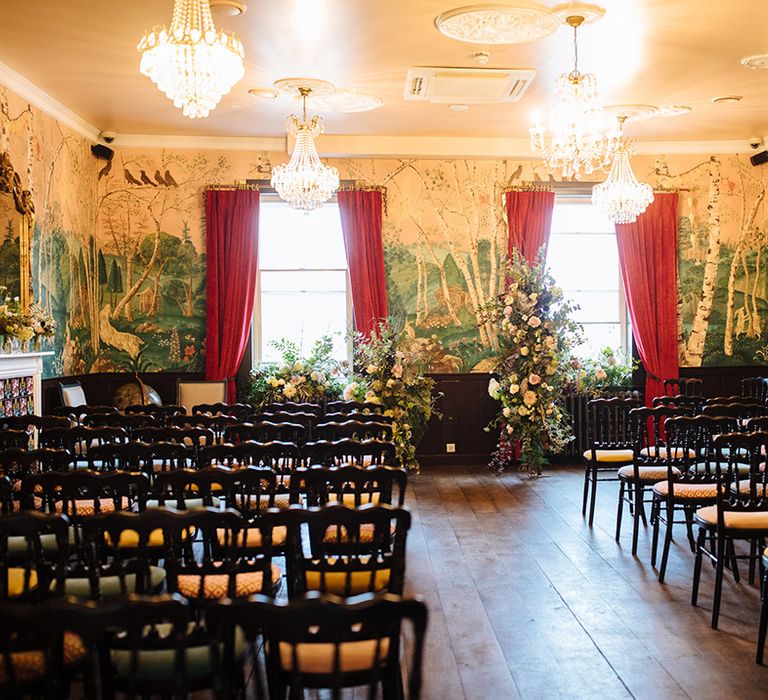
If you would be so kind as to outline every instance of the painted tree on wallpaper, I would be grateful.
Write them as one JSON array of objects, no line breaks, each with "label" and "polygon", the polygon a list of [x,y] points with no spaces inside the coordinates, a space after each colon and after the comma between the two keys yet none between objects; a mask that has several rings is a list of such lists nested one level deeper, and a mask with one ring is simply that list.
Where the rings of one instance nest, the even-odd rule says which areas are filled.
[{"label": "painted tree on wallpaper", "polygon": [[120,154],[119,161],[103,179],[98,201],[105,264],[115,269],[105,282],[111,296],[102,296],[98,321],[101,362],[117,368],[130,366],[141,351],[144,365],[157,369],[177,369],[195,371],[203,369],[205,322],[205,258],[201,226],[196,241],[192,235],[190,216],[201,217],[202,192],[207,184],[220,180],[230,167],[224,156],[210,159],[204,154],[187,154],[164,151],[156,156]]}]

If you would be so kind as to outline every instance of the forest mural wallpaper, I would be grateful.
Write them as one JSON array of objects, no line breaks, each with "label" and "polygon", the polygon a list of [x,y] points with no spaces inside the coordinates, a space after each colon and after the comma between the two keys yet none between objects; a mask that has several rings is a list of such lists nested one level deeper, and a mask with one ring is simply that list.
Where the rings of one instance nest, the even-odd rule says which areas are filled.
[{"label": "forest mural wallpaper", "polygon": [[[7,91],[0,90],[2,122],[14,166],[31,181],[37,215],[33,251],[34,293],[55,316],[59,326],[53,358],[46,360],[46,376],[102,371],[141,370],[203,371],[205,346],[205,261],[203,191],[210,183],[232,183],[247,178],[268,179],[277,154],[229,151],[118,149],[111,163],[93,158],[88,142]],[[390,310],[431,350],[434,371],[460,372],[485,370],[496,330],[480,323],[479,309],[501,289],[507,230],[501,199],[505,188],[526,182],[553,180],[540,163],[520,160],[410,159],[332,159],[343,179],[387,187],[387,210],[383,230]],[[658,188],[680,190],[679,249],[679,345],[681,366],[768,364],[768,210],[765,202],[768,168],[752,168],[746,155],[635,156],[635,173]]]}]

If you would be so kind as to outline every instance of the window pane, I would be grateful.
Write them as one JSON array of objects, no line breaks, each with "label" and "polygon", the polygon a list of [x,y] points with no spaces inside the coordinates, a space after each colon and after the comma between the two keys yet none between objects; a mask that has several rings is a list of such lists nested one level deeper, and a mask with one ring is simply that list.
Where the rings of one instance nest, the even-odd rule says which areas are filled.
[{"label": "window pane", "polygon": [[614,224],[602,213],[590,204],[580,203],[558,203],[554,207],[551,231],[553,233],[615,233]]},{"label": "window pane", "polygon": [[567,292],[569,298],[581,308],[573,314],[575,320],[581,323],[600,322],[612,322],[619,323],[619,298],[618,291],[589,291]]},{"label": "window pane", "polygon": [[618,290],[619,282],[618,253],[614,234],[602,235],[552,234],[548,248],[547,262],[550,272],[564,290]]},{"label": "window pane", "polygon": [[602,348],[607,347],[617,349],[622,347],[621,329],[619,323],[613,324],[584,324],[584,338],[585,342],[575,350],[575,354],[581,357],[594,357]]},{"label": "window pane", "polygon": [[339,360],[344,360],[347,356],[346,336],[347,324],[347,301],[345,292],[308,293],[304,292],[263,292],[261,296],[261,359],[266,362],[279,360],[279,354],[271,345],[272,341],[289,339],[300,345],[301,353],[307,355],[316,340],[327,334],[332,334],[334,338],[334,357]]},{"label": "window pane", "polygon": [[319,209],[306,214],[289,206],[285,202],[262,202],[260,210],[259,239],[259,269],[343,269],[347,267],[338,207],[337,203],[327,203]]},{"label": "window pane", "polygon": [[262,271],[260,281],[262,293],[277,292],[346,292],[346,271]]}]

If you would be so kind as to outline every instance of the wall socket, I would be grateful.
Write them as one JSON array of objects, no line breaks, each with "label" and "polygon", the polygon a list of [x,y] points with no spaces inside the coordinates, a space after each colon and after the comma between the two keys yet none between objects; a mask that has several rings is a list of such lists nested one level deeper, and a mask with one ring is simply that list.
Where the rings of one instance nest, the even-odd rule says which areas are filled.
[{"label": "wall socket", "polygon": [[455,443],[446,443],[446,453],[455,453],[456,451],[456,447]]}]

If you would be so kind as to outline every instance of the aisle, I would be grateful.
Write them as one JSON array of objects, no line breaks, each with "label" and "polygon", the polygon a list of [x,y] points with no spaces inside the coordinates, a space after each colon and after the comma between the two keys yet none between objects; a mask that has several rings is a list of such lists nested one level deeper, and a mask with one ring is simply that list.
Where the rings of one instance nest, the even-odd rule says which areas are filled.
[{"label": "aisle", "polygon": [[671,552],[666,585],[659,585],[649,565],[649,538],[642,532],[637,560],[629,552],[630,527],[626,524],[621,546],[612,539],[617,484],[600,484],[594,530],[588,529],[580,513],[583,470],[561,467],[553,470],[550,477],[533,482],[512,473],[498,477],[483,468],[431,467],[412,479],[407,501],[415,516],[408,546],[407,590],[425,595],[431,614],[425,669],[425,698],[431,700],[532,698],[723,698],[768,698],[768,669],[753,664],[759,598],[758,589],[726,579],[719,632],[709,628],[713,579],[710,566],[704,568],[699,609],[689,605],[692,559],[683,532]]}]

